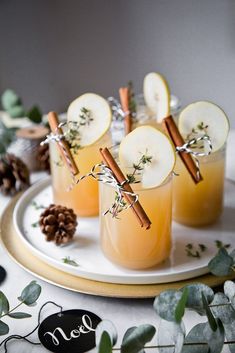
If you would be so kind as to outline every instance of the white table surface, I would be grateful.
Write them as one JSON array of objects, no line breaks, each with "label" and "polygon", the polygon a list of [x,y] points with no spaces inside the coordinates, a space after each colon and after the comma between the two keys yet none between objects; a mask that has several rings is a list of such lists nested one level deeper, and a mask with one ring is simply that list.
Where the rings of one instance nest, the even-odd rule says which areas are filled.
[{"label": "white table surface", "polygon": [[[158,327],[159,319],[152,309],[153,299],[126,299],[108,298],[75,293],[55,286],[39,280],[18,266],[8,255],[0,244],[0,264],[7,270],[7,276],[4,282],[0,286],[0,290],[6,294],[12,306],[17,304],[17,298],[20,294],[22,289],[31,281],[36,279],[42,287],[42,293],[38,301],[38,305],[30,308],[26,306],[21,310],[32,313],[32,318],[19,320],[4,318],[4,321],[9,324],[10,328],[9,334],[16,334],[23,335],[29,332],[36,326],[38,310],[44,302],[51,300],[63,306],[63,310],[74,309],[85,309],[94,312],[102,318],[111,320],[118,329],[120,339],[122,337],[127,328],[145,323],[150,323]],[[235,129],[230,134],[228,143],[226,176],[235,182]],[[26,342],[17,340],[8,344],[8,352],[12,353],[49,352],[42,346],[33,346]],[[204,319],[193,312],[187,312],[184,321],[187,331],[197,323],[202,322]],[[0,215],[10,200],[11,199],[0,195]],[[49,306],[43,312],[42,319],[57,311],[54,306]],[[39,180],[46,175],[43,173],[35,173],[32,177],[32,182]],[[37,332],[30,337],[35,341],[38,341]],[[4,338],[6,336],[1,336],[0,343]],[[227,347],[222,352],[228,352]],[[1,347],[0,352],[5,352]],[[147,350],[151,353],[154,350]]]}]

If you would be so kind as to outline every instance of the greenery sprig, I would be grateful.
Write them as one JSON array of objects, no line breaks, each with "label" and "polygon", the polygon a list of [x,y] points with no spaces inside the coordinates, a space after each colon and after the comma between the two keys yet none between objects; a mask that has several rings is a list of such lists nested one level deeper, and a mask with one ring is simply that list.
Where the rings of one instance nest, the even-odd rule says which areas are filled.
[{"label": "greenery sprig", "polygon": [[187,256],[197,258],[201,258],[201,254],[207,250],[207,249],[206,245],[202,244],[201,243],[196,246],[198,247],[195,247],[195,245],[191,243],[188,243],[185,247],[185,249]]},{"label": "greenery sprig", "polygon": [[[197,137],[203,133],[204,133],[204,135],[208,136],[208,128],[209,126],[204,124],[204,122],[200,122],[202,123],[199,123],[196,127],[192,128],[191,132],[187,135],[186,139],[189,140],[193,138]],[[193,145],[190,147],[194,148],[195,147],[199,147],[195,145]],[[200,148],[203,148],[203,145],[201,145]]]},{"label": "greenery sprig", "polygon": [[[204,284],[198,283],[188,285],[178,290],[168,290],[163,292],[155,298],[153,305],[154,312],[161,318],[158,330],[152,325],[148,324],[141,325],[137,327],[130,327],[125,333],[122,339],[120,347],[116,347],[117,337],[117,332],[113,324],[109,321],[104,320],[98,326],[96,332],[96,344],[98,349],[98,353],[111,353],[118,350],[122,353],[137,353],[146,351],[152,349],[159,349],[159,352],[169,352],[169,348],[173,348],[173,352],[193,353],[197,352],[204,353],[218,353],[222,351],[224,345],[229,345],[230,351],[234,353],[235,333],[233,328],[235,324],[235,284],[231,281],[226,281],[224,285],[224,293],[214,293],[212,289]],[[186,310],[192,310],[196,312],[200,315],[206,317],[206,322],[200,323],[195,326],[186,334],[183,321]],[[155,336],[157,331],[156,344],[147,345]]]},{"label": "greenery sprig", "polygon": [[80,122],[80,126],[87,126],[85,125],[89,126],[92,121],[94,120],[92,116],[91,111],[84,107],[81,108],[81,113],[79,114]]},{"label": "greenery sprig", "polygon": [[32,122],[37,123],[41,123],[42,121],[42,113],[40,109],[37,105],[35,105],[28,110],[26,110],[23,104],[22,99],[18,96],[16,92],[11,89],[8,89],[2,94],[1,99],[1,103],[4,110],[13,118],[24,117],[28,117]]},{"label": "greenery sprig", "polygon": [[4,154],[6,151],[9,144],[13,141],[15,137],[15,133],[16,129],[14,128],[7,128],[1,120],[0,122],[0,154]]},{"label": "greenery sprig", "polygon": [[[130,174],[126,174],[127,181],[129,184],[133,183],[137,183],[141,182],[136,177],[140,175],[146,165],[151,163],[152,161],[152,156],[147,155],[147,152],[141,156],[138,162],[139,163],[133,164],[133,172]],[[123,211],[128,208],[128,205],[123,196],[121,197],[116,191],[114,201],[110,209],[104,214],[111,213],[113,218],[117,218],[118,220],[118,215]]]},{"label": "greenery sprig", "polygon": [[33,200],[31,204],[32,204],[32,205],[35,209],[36,210],[44,209],[47,207],[45,205],[39,204],[34,200]]},{"label": "greenery sprig", "polygon": [[68,127],[67,131],[65,131],[64,135],[66,140],[68,143],[74,154],[77,154],[78,152],[82,147],[79,142],[81,138],[80,132],[79,128],[85,126],[90,126],[91,122],[95,119],[92,116],[92,115],[91,111],[84,107],[82,107],[79,114],[78,121],[74,122],[75,121],[69,121],[68,123]]},{"label": "greenery sprig", "polygon": [[136,179],[136,175],[140,175],[141,173],[141,171],[143,171],[145,166],[152,163],[152,156],[149,156],[146,150],[146,153],[142,155],[138,163],[135,164],[134,162],[133,167],[133,171],[131,174],[127,174],[127,179],[130,184],[140,182],[140,181]]},{"label": "greenery sprig", "polygon": [[67,256],[67,257],[62,258],[63,263],[76,267],[77,267],[79,266],[77,262],[74,260],[69,257],[71,256]]},{"label": "greenery sprig", "polygon": [[133,118],[134,117],[135,117],[137,109],[137,104],[135,99],[135,95],[133,86],[133,82],[131,81],[128,82],[129,101],[128,99],[129,105],[129,110],[131,113]]},{"label": "greenery sprig", "polygon": [[41,287],[36,281],[32,281],[25,287],[18,298],[19,302],[15,307],[11,308],[8,300],[5,294],[1,291],[0,292],[0,335],[4,335],[8,334],[9,330],[9,326],[3,321],[1,320],[5,317],[9,317],[15,319],[22,319],[31,317],[32,316],[28,313],[15,311],[17,309],[22,305],[30,306],[35,305],[37,300],[39,297],[41,293]]}]

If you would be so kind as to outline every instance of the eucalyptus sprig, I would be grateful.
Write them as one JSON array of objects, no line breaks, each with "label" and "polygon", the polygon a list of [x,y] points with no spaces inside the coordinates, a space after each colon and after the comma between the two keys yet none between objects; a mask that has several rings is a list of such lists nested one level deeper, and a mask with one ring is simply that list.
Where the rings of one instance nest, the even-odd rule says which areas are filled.
[{"label": "eucalyptus sprig", "polygon": [[233,250],[229,253],[228,252],[225,247],[220,247],[217,254],[214,258],[212,258],[208,265],[209,269],[211,273],[217,276],[227,276],[233,274],[235,270],[235,249]]},{"label": "eucalyptus sprig", "polygon": [[1,98],[1,103],[4,110],[13,118],[15,118],[28,117],[32,122],[37,123],[41,123],[42,121],[42,113],[40,109],[37,105],[32,106],[29,110],[25,109],[22,100],[15,91],[11,89],[7,89],[2,95]]},{"label": "eucalyptus sprig", "polygon": [[14,140],[15,136],[15,128],[7,128],[1,120],[0,123],[0,155],[5,153],[9,144]]},{"label": "eucalyptus sprig", "polygon": [[0,335],[4,335],[8,334],[9,330],[9,326],[3,321],[2,320],[5,316],[15,319],[19,319],[28,318],[32,316],[28,313],[23,312],[15,311],[17,309],[22,305],[31,306],[35,304],[41,293],[41,287],[36,281],[32,281],[25,287],[18,298],[19,302],[15,307],[11,308],[8,300],[5,294],[1,291],[0,292]]},{"label": "eucalyptus sprig", "polygon": [[[214,293],[212,289],[204,284],[198,283],[188,285],[178,290],[168,290],[163,292],[154,300],[153,309],[160,318],[160,324],[157,330],[153,325],[147,324],[128,328],[123,337],[120,346],[116,348],[117,336],[117,332],[113,324],[105,320],[98,325],[96,332],[96,344],[98,348],[98,353],[111,353],[117,351],[124,353],[141,353],[154,349],[159,349],[159,352],[192,353],[198,352],[203,353],[220,353],[225,345],[229,345],[230,351],[234,353],[235,336],[235,332],[233,328],[235,324],[235,284],[231,281],[226,281],[224,285],[224,293]],[[195,326],[186,334],[183,321],[184,315],[186,310],[192,310],[196,312],[200,315],[206,317],[206,322],[200,323]],[[156,343],[149,345],[149,344],[155,336],[157,331]]]}]

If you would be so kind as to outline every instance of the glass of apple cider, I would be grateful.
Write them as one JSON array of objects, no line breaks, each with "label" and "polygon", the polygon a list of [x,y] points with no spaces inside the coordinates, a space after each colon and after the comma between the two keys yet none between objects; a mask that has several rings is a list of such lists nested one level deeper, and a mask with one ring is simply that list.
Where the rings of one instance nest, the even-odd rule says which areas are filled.
[{"label": "glass of apple cider", "polygon": [[192,179],[180,158],[181,157],[177,157],[176,165],[175,169],[179,176],[174,177],[173,184],[173,219],[177,222],[190,226],[200,226],[212,224],[218,219],[222,212],[223,208],[224,183],[225,163],[225,154],[226,148],[224,145],[221,149],[207,156],[197,157],[200,163],[200,170],[203,180],[196,185],[192,180]]},{"label": "glass of apple cider", "polygon": [[[100,162],[99,148],[111,145],[110,127],[112,114],[108,102],[102,97],[93,93],[86,93],[76,99],[70,104],[67,114],[67,123],[62,131],[57,124],[55,130],[49,118],[54,116],[53,113],[48,115],[49,122],[53,132],[51,136],[52,141],[50,143],[50,153],[53,195],[54,202],[68,207],[73,209],[76,214],[80,216],[97,216],[99,209],[98,184],[93,178],[86,178],[81,182],[76,182],[83,176],[91,171],[92,167]],[[68,159],[76,164],[77,170],[73,173],[68,162]],[[65,151],[67,148],[67,155],[61,147],[60,143],[65,145]],[[65,157],[71,154],[70,158]],[[59,142],[56,138],[61,139]]]},{"label": "glass of apple cider", "polygon": [[146,189],[142,188],[140,184],[132,184],[133,191],[137,193],[144,209],[152,222],[150,230],[146,230],[139,225],[133,212],[130,208],[120,213],[116,219],[109,213],[102,217],[102,215],[111,205],[115,197],[115,189],[107,184],[100,183],[100,223],[101,245],[103,252],[108,259],[118,265],[131,269],[143,269],[152,267],[160,263],[169,257],[171,249],[171,231],[172,209],[172,177],[169,177],[166,182],[156,188]]},{"label": "glass of apple cider", "polygon": [[211,153],[208,156],[208,145],[203,141],[203,145],[197,144],[190,151],[203,152],[201,156],[196,156],[199,162],[199,167],[202,180],[197,183],[193,181],[185,166],[179,157],[177,159],[175,170],[179,176],[174,177],[173,186],[173,219],[178,222],[188,226],[202,226],[212,224],[218,219],[222,212],[223,208],[224,182],[225,166],[226,142],[229,130],[229,121],[223,110],[214,103],[206,101],[199,101],[190,104],[182,110],[179,116],[178,126],[181,133],[187,140],[194,138],[203,138],[203,136],[210,140]]},{"label": "glass of apple cider", "polygon": [[[99,211],[98,183],[92,178],[86,178],[81,182],[71,187],[72,181],[71,173],[64,161],[61,157],[60,152],[56,143],[52,142],[50,144],[50,158],[52,181],[53,197],[54,203],[66,206],[73,209],[76,214],[83,217],[94,216],[98,216]],[[100,162],[99,148],[105,146],[110,146],[112,143],[109,131],[99,140],[95,143],[89,146],[75,150],[71,148],[72,155],[79,169],[79,175],[84,175],[90,172],[92,167]],[[79,141],[77,141],[78,145]]]},{"label": "glass of apple cider", "polygon": [[132,198],[131,203],[124,191],[120,204],[116,185],[100,182],[100,225],[101,247],[105,256],[111,261],[118,265],[131,269],[142,269],[149,268],[161,263],[169,257],[171,249],[172,194],[172,172],[175,162],[175,152],[173,146],[166,135],[152,126],[142,126],[135,129],[124,137],[119,147],[117,159],[123,177],[121,185],[129,184],[135,196],[138,196],[138,206],[141,206],[144,214],[147,215],[150,226],[146,228],[142,222],[142,228],[138,221],[139,211]]}]

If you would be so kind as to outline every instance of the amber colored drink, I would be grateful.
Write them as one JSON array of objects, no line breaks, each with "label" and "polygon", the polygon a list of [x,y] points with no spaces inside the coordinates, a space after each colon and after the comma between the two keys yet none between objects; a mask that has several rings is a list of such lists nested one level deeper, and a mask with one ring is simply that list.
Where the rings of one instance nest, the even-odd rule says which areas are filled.
[{"label": "amber colored drink", "polygon": [[111,261],[117,264],[130,269],[143,269],[155,266],[169,257],[171,246],[171,230],[172,208],[172,178],[170,177],[165,183],[158,187],[150,189],[144,189],[140,188],[140,184],[132,185],[133,189],[139,196],[139,200],[152,223],[151,228],[148,230],[141,228],[132,210],[130,209],[122,211],[118,216],[119,218],[113,218],[110,213],[104,216],[101,215],[105,211],[112,205],[115,195],[115,190],[109,185],[100,183],[100,205],[101,247],[106,257]]},{"label": "amber colored drink", "polygon": [[174,178],[173,185],[173,219],[178,222],[190,226],[201,226],[210,224],[216,221],[222,213],[223,205],[224,180],[225,162],[225,147],[220,150],[208,156],[200,157],[198,158],[200,162],[200,170],[203,177],[203,180],[197,184],[194,183],[179,157],[178,156],[175,171],[180,175]]},{"label": "amber colored drink", "polygon": [[[76,214],[80,216],[98,216],[99,211],[98,183],[91,177],[83,180],[69,191],[68,189],[72,181],[70,172],[60,156],[60,152],[56,143],[50,143],[50,157],[51,163],[52,185],[54,202],[57,204],[63,205],[73,209]],[[95,164],[100,163],[101,159],[99,148],[105,146],[111,146],[111,139],[109,133],[106,133],[102,138],[95,143],[78,150],[75,154],[71,148],[71,151],[80,171],[78,177],[88,173]]]}]

